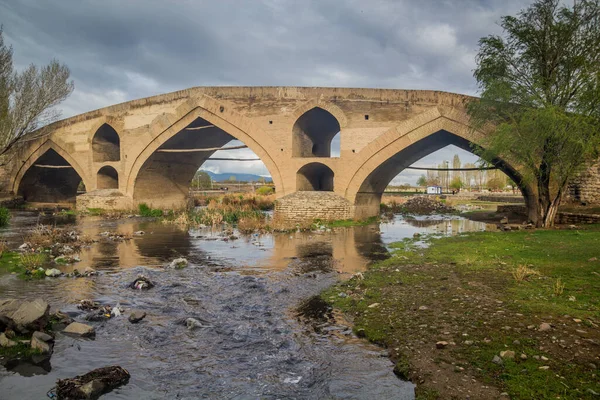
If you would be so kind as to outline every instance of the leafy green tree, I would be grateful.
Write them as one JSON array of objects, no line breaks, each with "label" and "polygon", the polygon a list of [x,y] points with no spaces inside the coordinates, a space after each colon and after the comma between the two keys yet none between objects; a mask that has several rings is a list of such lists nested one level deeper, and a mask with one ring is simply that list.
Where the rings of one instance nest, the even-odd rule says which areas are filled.
[{"label": "leafy green tree", "polygon": [[210,189],[211,187],[211,178],[209,174],[207,172],[199,170],[200,171],[197,171],[192,181],[192,187],[199,189]]},{"label": "leafy green tree", "polygon": [[23,136],[59,118],[60,114],[55,107],[72,93],[74,86],[73,82],[69,81],[70,71],[65,65],[53,60],[47,65],[39,68],[32,64],[19,73],[13,70],[12,47],[5,45],[1,27],[0,30],[0,155],[5,153],[9,149]]},{"label": "leafy green tree", "polygon": [[568,184],[589,162],[597,157],[600,142],[600,0],[580,0],[571,8],[564,6],[560,0],[537,0],[517,16],[504,16],[501,21],[503,36],[490,35],[481,39],[474,75],[480,87],[481,99],[469,103],[469,112],[476,127],[491,131],[482,145],[487,150],[475,149],[482,157],[496,164],[502,159],[519,170],[516,183],[527,193],[530,219],[538,226],[552,227],[559,206]]},{"label": "leafy green tree", "polygon": [[454,190],[458,192],[463,187],[463,183],[460,177],[461,176],[455,176],[450,184],[450,189]]},{"label": "leafy green tree", "polygon": [[427,177],[425,175],[421,175],[416,182],[418,186],[423,187],[427,186]]}]

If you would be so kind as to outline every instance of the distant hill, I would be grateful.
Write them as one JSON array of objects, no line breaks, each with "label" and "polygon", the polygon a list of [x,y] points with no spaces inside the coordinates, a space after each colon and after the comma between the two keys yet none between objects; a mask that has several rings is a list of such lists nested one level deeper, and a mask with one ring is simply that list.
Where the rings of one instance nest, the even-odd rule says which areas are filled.
[{"label": "distant hill", "polygon": [[[202,170],[210,176],[213,181],[218,182],[222,182],[230,179],[230,177],[235,176],[236,181],[249,182],[254,182],[258,181],[261,177],[260,175],[244,173],[229,172],[221,173],[217,174],[210,171]],[[267,182],[272,182],[271,177],[264,177]]]}]

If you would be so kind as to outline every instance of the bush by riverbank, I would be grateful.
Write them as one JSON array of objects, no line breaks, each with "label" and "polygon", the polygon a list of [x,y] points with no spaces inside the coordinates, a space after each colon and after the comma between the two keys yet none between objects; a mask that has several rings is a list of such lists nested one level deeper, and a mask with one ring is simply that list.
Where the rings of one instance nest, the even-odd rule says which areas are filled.
[{"label": "bush by riverbank", "polygon": [[417,384],[418,398],[497,398],[503,393],[514,399],[568,399],[597,398],[600,388],[600,235],[600,226],[589,226],[582,230],[487,232],[430,240],[430,247],[425,249],[416,244],[416,240],[396,243],[392,258],[374,265],[366,272],[323,293],[322,297],[353,319],[355,333],[388,348],[399,375],[410,379]]},{"label": "bush by riverbank", "polygon": [[10,220],[10,213],[8,209],[3,207],[0,207],[0,227],[4,227],[8,225]]}]

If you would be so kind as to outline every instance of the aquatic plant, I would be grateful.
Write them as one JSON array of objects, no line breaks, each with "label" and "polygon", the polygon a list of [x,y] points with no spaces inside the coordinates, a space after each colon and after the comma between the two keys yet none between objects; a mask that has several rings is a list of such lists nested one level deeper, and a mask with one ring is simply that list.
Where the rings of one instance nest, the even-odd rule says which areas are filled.
[{"label": "aquatic plant", "polygon": [[43,253],[24,253],[19,256],[19,262],[25,269],[31,270],[36,269],[44,265],[47,260],[47,255]]},{"label": "aquatic plant", "polygon": [[138,209],[140,216],[147,217],[162,217],[163,215],[163,211],[159,209],[153,209],[149,207],[146,203],[141,203],[138,205]]}]

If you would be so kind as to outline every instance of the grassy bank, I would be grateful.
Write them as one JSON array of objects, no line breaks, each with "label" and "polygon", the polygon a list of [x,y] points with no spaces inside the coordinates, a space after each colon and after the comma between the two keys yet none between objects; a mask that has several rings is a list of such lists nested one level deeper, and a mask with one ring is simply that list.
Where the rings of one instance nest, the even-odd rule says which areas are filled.
[{"label": "grassy bank", "polygon": [[417,383],[419,398],[464,398],[467,394],[474,398],[497,398],[503,392],[516,399],[566,399],[597,398],[600,386],[600,227],[595,226],[582,230],[486,232],[429,240],[431,247],[424,249],[411,240],[395,244],[392,257],[371,267],[369,271],[327,291],[321,296],[353,319],[356,333],[388,348],[392,358],[397,364],[396,373]]}]

